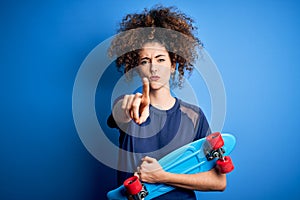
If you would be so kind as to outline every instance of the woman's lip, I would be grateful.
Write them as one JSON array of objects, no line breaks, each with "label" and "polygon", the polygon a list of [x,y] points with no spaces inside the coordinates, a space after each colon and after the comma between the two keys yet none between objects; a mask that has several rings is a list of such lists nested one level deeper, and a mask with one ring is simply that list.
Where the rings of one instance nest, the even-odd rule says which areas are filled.
[{"label": "woman's lip", "polygon": [[160,77],[158,76],[151,76],[150,79],[152,81],[156,81],[160,79]]}]

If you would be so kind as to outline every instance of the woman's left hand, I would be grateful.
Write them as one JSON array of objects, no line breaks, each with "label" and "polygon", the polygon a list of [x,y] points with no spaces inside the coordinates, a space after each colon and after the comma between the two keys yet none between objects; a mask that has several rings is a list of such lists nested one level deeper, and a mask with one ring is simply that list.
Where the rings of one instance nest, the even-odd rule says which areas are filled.
[{"label": "woman's left hand", "polygon": [[151,183],[157,183],[162,182],[164,177],[166,173],[156,159],[147,156],[142,159],[142,164],[138,168],[138,172],[136,173],[139,177],[141,181]]}]

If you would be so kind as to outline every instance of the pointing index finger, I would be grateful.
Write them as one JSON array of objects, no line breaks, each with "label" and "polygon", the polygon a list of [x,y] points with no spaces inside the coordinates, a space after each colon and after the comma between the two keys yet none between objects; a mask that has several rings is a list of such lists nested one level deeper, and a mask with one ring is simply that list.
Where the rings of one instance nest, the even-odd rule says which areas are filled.
[{"label": "pointing index finger", "polygon": [[149,81],[145,76],[143,79],[143,96],[145,96],[148,100],[149,96],[149,94],[150,88]]}]

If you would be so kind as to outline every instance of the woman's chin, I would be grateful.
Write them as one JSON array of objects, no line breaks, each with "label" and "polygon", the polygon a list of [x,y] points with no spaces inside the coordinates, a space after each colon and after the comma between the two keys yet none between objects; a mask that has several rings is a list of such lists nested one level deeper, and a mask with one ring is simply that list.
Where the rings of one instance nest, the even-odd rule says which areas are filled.
[{"label": "woman's chin", "polygon": [[150,84],[151,89],[154,90],[158,90],[162,88],[169,89],[168,86],[161,83],[160,82],[152,81]]}]

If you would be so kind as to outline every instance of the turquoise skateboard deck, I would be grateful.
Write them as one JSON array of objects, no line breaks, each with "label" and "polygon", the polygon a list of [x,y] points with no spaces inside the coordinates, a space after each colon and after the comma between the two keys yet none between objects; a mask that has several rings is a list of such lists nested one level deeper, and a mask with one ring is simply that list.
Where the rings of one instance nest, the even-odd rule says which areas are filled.
[{"label": "turquoise skateboard deck", "polygon": [[[193,174],[208,171],[216,166],[216,161],[219,166],[220,157],[215,157],[218,153],[222,154],[221,158],[227,157],[232,151],[235,145],[236,141],[235,137],[232,134],[221,134],[224,143],[220,144],[221,143],[216,144],[217,148],[212,148],[208,141],[208,137],[201,139],[185,145],[178,149],[170,153],[158,161],[164,170],[172,173],[183,174]],[[174,187],[168,185],[162,184],[155,184],[143,183],[143,192],[142,196],[136,197],[131,199],[142,199],[149,200],[156,197],[166,193],[174,189]],[[122,185],[116,189],[108,192],[107,197],[110,200],[128,200],[128,193],[124,185]],[[232,168],[230,171],[234,168],[232,164]]]}]

